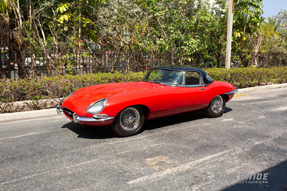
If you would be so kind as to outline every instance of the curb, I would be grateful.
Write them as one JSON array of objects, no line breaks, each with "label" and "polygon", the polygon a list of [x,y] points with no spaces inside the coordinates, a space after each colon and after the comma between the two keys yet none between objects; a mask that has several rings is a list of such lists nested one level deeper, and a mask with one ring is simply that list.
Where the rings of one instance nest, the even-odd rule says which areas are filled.
[{"label": "curb", "polygon": [[57,116],[56,109],[54,108],[50,108],[52,109],[47,109],[31,111],[18,112],[10,113],[0,114],[0,123],[3,122],[13,121],[20,120],[31,119],[45,117]]},{"label": "curb", "polygon": [[[29,119],[39,118],[44,117],[48,117],[57,116],[56,108],[50,108],[52,109],[47,109],[31,111],[18,112],[10,113],[0,114],[0,123],[4,122],[20,120]],[[261,86],[258,86],[247,88],[238,89],[238,93],[245,93],[262,90],[267,90],[281,88],[287,87],[287,83],[283,83],[285,84],[277,84]]]},{"label": "curb", "polygon": [[264,90],[276,89],[281,88],[287,87],[287,83],[282,83],[284,84],[275,84],[262,86],[258,86],[246,88],[238,89],[238,93],[247,93],[255,91]]}]

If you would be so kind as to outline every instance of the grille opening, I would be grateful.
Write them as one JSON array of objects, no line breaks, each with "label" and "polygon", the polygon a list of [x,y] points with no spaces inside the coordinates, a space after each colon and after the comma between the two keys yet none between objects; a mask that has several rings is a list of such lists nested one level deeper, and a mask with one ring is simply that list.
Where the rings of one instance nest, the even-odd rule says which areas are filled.
[{"label": "grille opening", "polygon": [[66,108],[63,108],[63,112],[68,116],[73,119],[73,116],[74,112]]}]

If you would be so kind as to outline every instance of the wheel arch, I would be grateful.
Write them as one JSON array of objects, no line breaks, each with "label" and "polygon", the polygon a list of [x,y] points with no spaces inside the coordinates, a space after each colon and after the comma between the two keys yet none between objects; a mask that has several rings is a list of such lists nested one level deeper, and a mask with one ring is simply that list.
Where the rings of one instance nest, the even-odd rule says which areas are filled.
[{"label": "wheel arch", "polygon": [[139,107],[143,110],[145,117],[146,120],[148,118],[150,113],[150,109],[145,105],[141,104],[136,104],[134,105],[130,105],[124,108],[120,111],[117,113],[117,117],[121,111],[129,107]]},{"label": "wheel arch", "polygon": [[210,105],[212,100],[217,96],[221,96],[225,101],[226,103],[229,98],[229,96],[225,94],[218,94],[214,96],[210,99],[210,100],[208,104],[209,105]]},{"label": "wheel arch", "polygon": [[229,99],[229,96],[225,94],[220,94],[221,98],[222,96],[226,103]]},{"label": "wheel arch", "polygon": [[137,106],[143,109],[145,115],[145,119],[147,119],[148,118],[150,113],[150,109],[145,105],[134,105]]}]

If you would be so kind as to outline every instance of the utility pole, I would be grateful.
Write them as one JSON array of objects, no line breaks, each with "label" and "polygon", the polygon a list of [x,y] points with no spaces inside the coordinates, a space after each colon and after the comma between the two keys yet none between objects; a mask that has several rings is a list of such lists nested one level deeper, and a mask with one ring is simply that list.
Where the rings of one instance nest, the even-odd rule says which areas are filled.
[{"label": "utility pole", "polygon": [[232,37],[232,33],[233,17],[233,0],[229,0],[228,18],[227,29],[227,34],[226,51],[226,59],[225,68],[230,69],[231,55],[231,51]]}]

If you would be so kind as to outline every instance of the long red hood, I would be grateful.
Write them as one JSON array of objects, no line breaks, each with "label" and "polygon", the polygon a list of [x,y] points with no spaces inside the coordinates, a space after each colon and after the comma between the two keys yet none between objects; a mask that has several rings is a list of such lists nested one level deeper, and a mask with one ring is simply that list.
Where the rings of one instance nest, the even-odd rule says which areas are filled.
[{"label": "long red hood", "polygon": [[86,110],[88,106],[97,101],[104,98],[108,98],[115,95],[122,94],[128,94],[129,92],[140,91],[149,90],[159,88],[163,88],[163,85],[153,83],[145,82],[127,82],[123,83],[117,83],[103,84],[86,87],[78,90],[72,95],[65,100],[64,101],[62,105],[63,107],[67,107],[73,111],[77,111],[77,115],[83,116],[86,114]]}]

